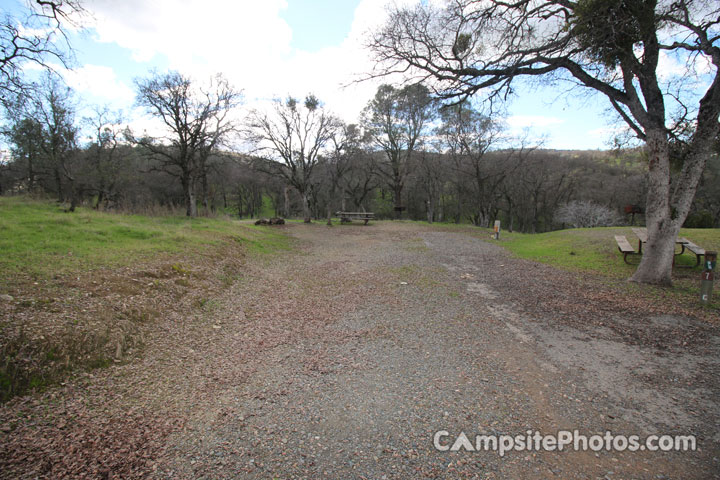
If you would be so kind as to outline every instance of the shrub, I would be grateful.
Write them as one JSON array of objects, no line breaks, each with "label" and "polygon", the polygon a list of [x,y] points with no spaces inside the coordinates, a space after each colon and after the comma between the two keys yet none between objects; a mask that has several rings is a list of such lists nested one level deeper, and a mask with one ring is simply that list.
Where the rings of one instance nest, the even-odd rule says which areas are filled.
[{"label": "shrub", "polygon": [[714,228],[714,221],[713,217],[711,213],[707,211],[700,211],[689,215],[686,219],[684,225],[685,228]]},{"label": "shrub", "polygon": [[621,222],[617,213],[608,207],[587,201],[572,201],[560,207],[556,212],[554,218],[555,222],[569,225],[575,228],[581,228],[616,225]]}]

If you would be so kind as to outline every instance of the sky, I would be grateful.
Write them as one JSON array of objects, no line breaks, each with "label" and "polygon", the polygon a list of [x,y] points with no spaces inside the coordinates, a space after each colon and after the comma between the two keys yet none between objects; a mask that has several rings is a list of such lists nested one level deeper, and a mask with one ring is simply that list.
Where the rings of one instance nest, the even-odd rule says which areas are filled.
[{"label": "sky", "polygon": [[[151,71],[177,70],[201,82],[219,71],[244,93],[244,111],[266,105],[274,98],[301,97],[312,92],[333,112],[349,123],[358,121],[360,112],[374,94],[380,82],[355,82],[372,69],[372,60],[363,46],[367,32],[380,25],[385,17],[386,0],[85,0],[84,5],[92,15],[84,32],[71,34],[70,40],[76,51],[77,67],[63,74],[68,84],[75,89],[83,105],[106,105],[123,111],[136,129],[150,128],[151,122],[135,104],[134,79],[148,77]],[[616,125],[608,121],[606,101],[596,95],[560,95],[553,88],[521,86],[508,107],[506,121],[511,134],[518,135],[526,129],[533,138],[543,138],[545,148],[566,149],[608,149]],[[3,9],[15,9],[22,5],[21,0],[0,0]]]}]

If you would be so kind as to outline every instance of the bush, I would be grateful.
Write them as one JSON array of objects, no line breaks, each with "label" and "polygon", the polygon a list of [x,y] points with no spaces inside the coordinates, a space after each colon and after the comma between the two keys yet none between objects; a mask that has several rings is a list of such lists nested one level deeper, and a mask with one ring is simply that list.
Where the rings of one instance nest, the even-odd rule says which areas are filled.
[{"label": "bush", "polygon": [[554,218],[555,222],[569,225],[575,228],[582,228],[617,225],[620,221],[618,214],[610,208],[601,205],[586,201],[572,201],[560,207],[556,212]]},{"label": "bush", "polygon": [[701,211],[688,215],[683,226],[686,228],[714,228],[714,219],[711,213],[707,211]]}]

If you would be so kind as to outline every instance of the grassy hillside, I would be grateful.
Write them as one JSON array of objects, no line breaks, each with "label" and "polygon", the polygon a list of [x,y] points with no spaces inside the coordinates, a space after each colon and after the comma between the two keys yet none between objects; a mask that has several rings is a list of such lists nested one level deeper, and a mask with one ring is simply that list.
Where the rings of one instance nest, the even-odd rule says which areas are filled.
[{"label": "grassy hillside", "polygon": [[232,241],[245,245],[250,252],[268,252],[278,248],[287,248],[287,236],[249,224],[220,218],[153,217],[107,213],[81,208],[74,213],[65,213],[52,203],[35,201],[20,197],[0,197],[0,286],[17,280],[19,275],[27,275],[40,280],[55,275],[101,268],[129,265],[162,255],[204,253]]},{"label": "grassy hillside", "polygon": [[104,213],[81,208],[74,213],[65,213],[53,203],[14,197],[0,197],[0,359],[0,401],[30,389],[51,384],[71,372],[106,366],[142,353],[144,335],[157,324],[179,315],[192,315],[207,308],[221,292],[243,278],[247,256],[263,256],[288,249],[291,244],[282,230],[265,228],[224,218],[153,217]]}]

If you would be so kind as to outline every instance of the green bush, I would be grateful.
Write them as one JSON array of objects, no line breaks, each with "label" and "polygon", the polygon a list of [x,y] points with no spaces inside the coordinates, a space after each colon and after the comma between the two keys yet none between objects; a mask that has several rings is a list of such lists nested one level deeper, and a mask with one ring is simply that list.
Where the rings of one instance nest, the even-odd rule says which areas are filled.
[{"label": "green bush", "polygon": [[711,213],[707,211],[701,211],[688,215],[684,224],[684,228],[714,228],[714,219]]}]

